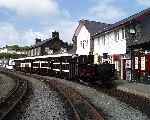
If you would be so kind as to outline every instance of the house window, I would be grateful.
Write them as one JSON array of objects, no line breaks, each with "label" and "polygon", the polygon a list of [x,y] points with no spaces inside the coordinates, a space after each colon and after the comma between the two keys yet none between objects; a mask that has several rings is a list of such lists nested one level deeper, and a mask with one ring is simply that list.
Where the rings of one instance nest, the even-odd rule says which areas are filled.
[{"label": "house window", "polygon": [[122,39],[125,39],[125,28],[122,28]]},{"label": "house window", "polygon": [[105,45],[105,36],[106,35],[102,36],[102,44]]},{"label": "house window", "polygon": [[119,30],[115,31],[115,41],[118,42],[119,38]]},{"label": "house window", "polygon": [[86,46],[88,46],[88,39],[86,42]]},{"label": "house window", "polygon": [[98,44],[96,45],[100,45],[100,38],[98,38],[97,41]]},{"label": "house window", "polygon": [[49,50],[49,48],[47,47],[45,47],[45,53],[48,54]]},{"label": "house window", "polygon": [[83,50],[85,48],[86,40],[83,40]]},{"label": "house window", "polygon": [[80,41],[80,44],[82,48],[82,41]]},{"label": "house window", "polygon": [[83,49],[85,49],[86,46],[87,48],[88,44],[88,40],[82,40],[84,41],[80,41],[80,44]]}]

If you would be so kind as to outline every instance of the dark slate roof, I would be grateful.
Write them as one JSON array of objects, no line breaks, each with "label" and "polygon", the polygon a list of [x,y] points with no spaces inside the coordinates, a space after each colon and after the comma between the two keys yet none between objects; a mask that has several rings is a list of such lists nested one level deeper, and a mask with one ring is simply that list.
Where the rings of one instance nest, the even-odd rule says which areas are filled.
[{"label": "dark slate roof", "polygon": [[58,41],[63,48],[67,48],[67,46],[65,42],[62,41],[64,40],[50,38],[45,40],[44,40],[40,42],[39,43],[32,46],[31,47],[31,48],[35,48],[40,47],[44,45],[49,44],[50,46],[49,45],[50,48],[53,47],[54,43],[57,42],[58,44]]},{"label": "dark slate roof", "polygon": [[51,38],[49,39],[47,39],[40,42],[39,43],[32,46],[34,48],[39,47],[45,44],[49,41],[52,40]]},{"label": "dark slate roof", "polygon": [[89,32],[89,33],[93,34],[99,31],[104,29],[106,27],[110,25],[110,24],[103,23],[94,21],[84,20],[80,20],[79,23],[84,24],[87,29]]},{"label": "dark slate roof", "polygon": [[129,23],[141,16],[150,14],[150,8],[148,8],[144,10],[131,16],[120,21],[105,27],[103,30],[99,30],[98,32],[93,35],[94,36],[96,36],[101,33],[105,32],[110,31],[115,28],[123,25],[127,23]]}]

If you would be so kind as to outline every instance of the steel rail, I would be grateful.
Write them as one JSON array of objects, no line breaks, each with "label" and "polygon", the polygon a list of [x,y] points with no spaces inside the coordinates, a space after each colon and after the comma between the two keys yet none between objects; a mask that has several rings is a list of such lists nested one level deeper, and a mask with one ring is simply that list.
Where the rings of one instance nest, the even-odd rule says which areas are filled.
[{"label": "steel rail", "polygon": [[96,88],[97,90],[102,92],[110,96],[114,97],[122,102],[123,102],[133,107],[134,108],[139,110],[146,114],[150,119],[150,98],[146,97],[147,96],[142,96],[137,94],[125,91],[117,89],[117,88],[108,89],[104,89]]},{"label": "steel rail", "polygon": [[78,92],[74,89],[70,87],[67,86],[60,81],[53,80],[49,80],[43,77],[43,76],[26,74],[27,75],[34,78],[38,79],[44,82],[49,85],[60,93],[67,99],[74,111],[75,115],[75,120],[104,120],[103,113],[98,112],[94,106],[87,101],[89,100],[87,100]]},{"label": "steel rail", "polygon": [[16,105],[23,97],[25,95],[27,88],[27,81],[20,78],[5,70],[3,71],[1,71],[1,73],[6,75],[10,77],[16,81],[16,85],[14,89],[6,96],[8,97],[6,97],[1,101],[0,106],[0,120],[4,119],[5,117]]}]

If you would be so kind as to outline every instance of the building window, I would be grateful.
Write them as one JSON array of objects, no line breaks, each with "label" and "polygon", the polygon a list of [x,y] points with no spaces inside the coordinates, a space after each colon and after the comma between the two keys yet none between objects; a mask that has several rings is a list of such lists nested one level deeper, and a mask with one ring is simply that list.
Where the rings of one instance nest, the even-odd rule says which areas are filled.
[{"label": "building window", "polygon": [[36,56],[36,47],[34,50],[34,56]]},{"label": "building window", "polygon": [[83,49],[85,49],[86,46],[87,48],[88,44],[88,40],[82,40],[84,41],[80,41],[80,44]]},{"label": "building window", "polygon": [[39,47],[38,50],[38,55],[41,55],[41,47]]},{"label": "building window", "polygon": [[119,38],[119,30],[115,31],[115,41],[118,42]]},{"label": "building window", "polygon": [[83,40],[83,50],[85,47],[85,42],[87,41]]},{"label": "building window", "polygon": [[86,46],[88,46],[88,39],[86,42]]},{"label": "building window", "polygon": [[49,50],[49,48],[47,47],[45,47],[45,51],[46,55],[48,54]]},{"label": "building window", "polygon": [[125,39],[125,28],[122,28],[122,39]]},{"label": "building window", "polygon": [[102,44],[105,45],[105,36],[106,35],[102,36]]},{"label": "building window", "polygon": [[100,38],[98,38],[97,41],[97,45],[100,45]]},{"label": "building window", "polygon": [[82,48],[82,41],[80,41],[80,44]]}]

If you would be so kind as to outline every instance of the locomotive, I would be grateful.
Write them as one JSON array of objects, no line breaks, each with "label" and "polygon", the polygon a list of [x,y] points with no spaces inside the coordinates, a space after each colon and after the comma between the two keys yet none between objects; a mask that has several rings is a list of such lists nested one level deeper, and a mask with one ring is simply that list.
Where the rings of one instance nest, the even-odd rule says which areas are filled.
[{"label": "locomotive", "polygon": [[29,57],[17,59],[14,60],[15,63],[14,68],[17,71],[19,71],[32,74],[37,74],[49,76],[52,76],[64,79],[71,80],[81,81],[94,84],[95,83],[99,84],[103,84],[107,85],[108,84],[112,84],[114,77],[115,69],[114,64],[94,64],[94,56],[92,55],[87,55],[89,56],[83,55],[79,56],[66,53],[62,54],[52,55],[39,56],[33,57]]}]

